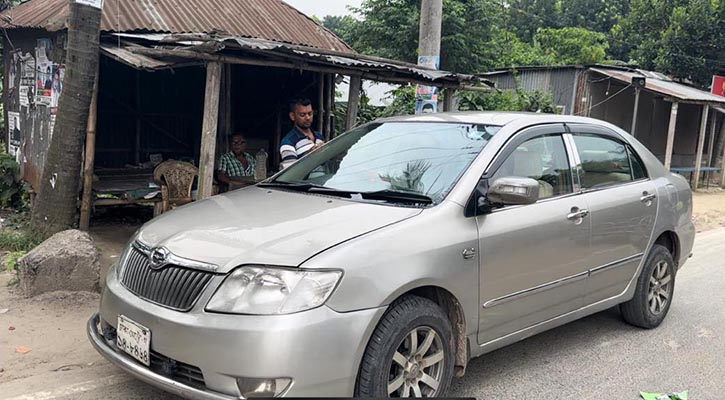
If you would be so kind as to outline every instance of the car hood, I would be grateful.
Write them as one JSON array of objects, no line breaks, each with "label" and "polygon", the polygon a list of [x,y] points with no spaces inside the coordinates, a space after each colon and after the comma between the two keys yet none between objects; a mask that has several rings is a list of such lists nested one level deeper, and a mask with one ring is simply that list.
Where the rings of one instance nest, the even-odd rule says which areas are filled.
[{"label": "car hood", "polygon": [[165,247],[176,256],[217,265],[219,272],[226,272],[241,264],[257,264],[287,266],[297,266],[314,255],[338,243],[414,216],[420,213],[421,209],[362,203],[323,196],[256,187],[244,189],[212,197],[168,212],[146,224],[139,232],[138,239],[152,247]]}]

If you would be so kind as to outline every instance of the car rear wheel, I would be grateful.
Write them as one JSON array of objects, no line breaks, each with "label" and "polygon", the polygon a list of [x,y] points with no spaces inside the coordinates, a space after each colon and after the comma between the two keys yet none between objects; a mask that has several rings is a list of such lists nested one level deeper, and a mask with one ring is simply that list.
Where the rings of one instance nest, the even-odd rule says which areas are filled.
[{"label": "car rear wheel", "polygon": [[673,259],[668,249],[660,245],[654,245],[649,255],[638,280],[636,290],[633,299],[621,305],[620,309],[624,320],[633,325],[648,329],[654,328],[660,325],[666,316],[673,298],[675,281],[675,267]]},{"label": "car rear wheel", "polygon": [[449,386],[453,375],[454,352],[451,323],[439,306],[430,300],[415,296],[406,296],[393,303],[376,328],[365,351],[357,381],[355,397],[435,397],[443,395]]}]

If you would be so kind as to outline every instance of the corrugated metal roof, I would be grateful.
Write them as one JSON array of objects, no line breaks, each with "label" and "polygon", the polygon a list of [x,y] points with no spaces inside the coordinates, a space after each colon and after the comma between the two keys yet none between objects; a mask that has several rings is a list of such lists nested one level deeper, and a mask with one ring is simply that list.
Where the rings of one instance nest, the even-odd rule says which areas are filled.
[{"label": "corrugated metal roof", "polygon": [[[236,36],[258,38],[325,49],[355,53],[352,49],[334,34],[291,6],[281,0],[105,0],[101,28],[105,32],[137,32],[200,33],[223,32]],[[30,0],[0,14],[0,26],[7,29],[18,28],[41,28],[52,32],[65,29],[68,18],[68,0]]]},{"label": "corrugated metal roof", "polygon": [[[117,33],[108,36],[122,38],[124,42],[113,54],[129,64],[141,68],[149,68],[150,62],[142,66],[134,55],[139,55],[133,50],[142,48],[150,42],[154,44],[150,54],[145,54],[150,60],[158,57],[153,54],[153,50],[169,50],[164,56],[158,56],[159,68],[166,68],[165,58],[176,50],[189,50],[196,46],[206,45],[206,51],[221,53],[225,50],[235,50],[229,54],[240,58],[238,51],[253,50],[253,57],[271,56],[273,59],[286,58],[302,60],[310,66],[329,67],[342,71],[356,70],[365,73],[376,74],[377,81],[391,82],[397,79],[420,80],[434,85],[457,86],[475,84],[494,85],[490,80],[475,76],[431,69],[426,67],[394,60],[389,60],[358,54],[351,54],[292,45],[261,39],[216,35],[185,35]],[[198,54],[200,60],[209,53],[203,52]],[[113,46],[104,45],[104,51]],[[208,44],[216,44],[219,46],[208,46]],[[189,58],[181,60],[187,62]]]},{"label": "corrugated metal roof", "polygon": [[[725,104],[725,97],[721,97],[686,85],[670,81],[656,78],[654,74],[647,74],[646,81],[645,90],[655,92],[665,96],[680,100],[684,102],[703,102]],[[616,69],[598,68],[590,68],[590,70],[613,78],[626,83],[631,83],[634,77],[642,77],[646,75],[639,71],[625,71]]]}]

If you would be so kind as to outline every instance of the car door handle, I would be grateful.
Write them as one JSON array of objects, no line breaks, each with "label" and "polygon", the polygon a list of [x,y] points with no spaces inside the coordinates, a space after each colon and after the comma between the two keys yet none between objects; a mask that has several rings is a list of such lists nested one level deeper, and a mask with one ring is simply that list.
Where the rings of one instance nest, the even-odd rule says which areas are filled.
[{"label": "car door handle", "polygon": [[575,211],[575,209],[572,209],[572,212],[567,215],[567,219],[571,220],[575,220],[583,218],[589,215],[589,210],[584,209],[580,209]]},{"label": "car door handle", "polygon": [[640,199],[640,201],[648,205],[650,205],[646,203],[650,203],[656,198],[656,194],[647,194],[647,192],[646,191]]}]

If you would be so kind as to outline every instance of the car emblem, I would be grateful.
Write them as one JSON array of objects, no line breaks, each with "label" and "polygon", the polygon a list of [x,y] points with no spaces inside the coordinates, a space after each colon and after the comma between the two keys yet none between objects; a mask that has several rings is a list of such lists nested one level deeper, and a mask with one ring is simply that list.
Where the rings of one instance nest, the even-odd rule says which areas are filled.
[{"label": "car emblem", "polygon": [[154,249],[149,256],[149,264],[152,269],[156,270],[160,269],[166,265],[168,258],[170,254],[169,250],[163,247]]}]

